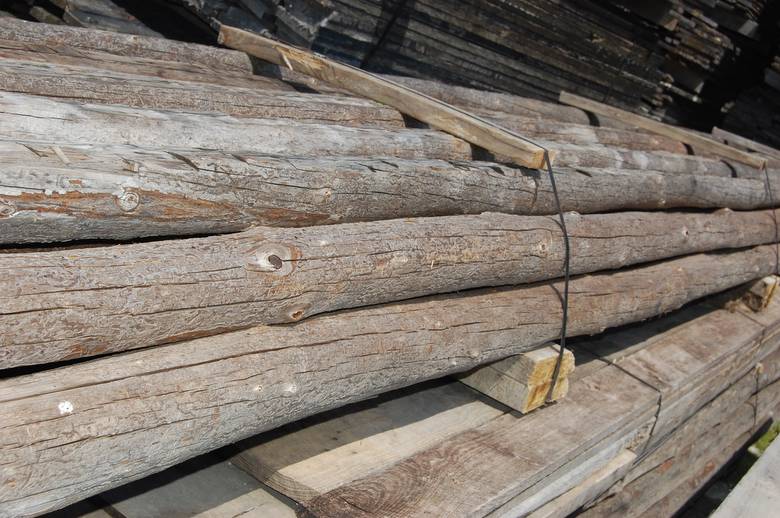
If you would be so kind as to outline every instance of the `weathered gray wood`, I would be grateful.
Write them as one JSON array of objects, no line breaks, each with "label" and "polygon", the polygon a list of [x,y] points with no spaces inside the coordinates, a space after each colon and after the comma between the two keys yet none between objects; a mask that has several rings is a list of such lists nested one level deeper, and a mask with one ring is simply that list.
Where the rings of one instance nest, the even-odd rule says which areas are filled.
[{"label": "weathered gray wood", "polygon": [[[569,387],[568,375],[574,370],[575,361],[573,354],[567,348],[560,360],[560,369],[556,378],[555,369],[559,361],[560,347],[553,344],[482,366],[459,377],[459,381],[477,391],[522,413],[527,413],[546,404],[549,395],[552,401],[560,400],[568,393]],[[555,382],[554,391],[550,394],[551,384]]]},{"label": "weathered gray wood", "polygon": [[[601,357],[610,362],[616,362],[623,371],[644,382],[659,392],[658,408],[645,439],[634,441],[631,449],[638,453],[647,454],[647,444],[663,443],[674,428],[669,426],[670,401],[685,401],[689,391],[703,392],[690,384],[695,381],[706,387],[711,399],[737,380],[743,380],[736,404],[750,397],[751,391],[757,388],[755,373],[749,372],[761,356],[755,354],[756,347],[763,344],[764,333],[768,328],[761,324],[757,325],[742,315],[707,309],[707,302],[666,318],[611,332],[596,340],[585,340],[585,345],[596,342],[600,348],[587,347],[592,351],[600,354],[608,343],[614,344],[614,353]],[[527,490],[491,513],[491,517],[509,517],[525,515],[543,503],[545,494],[559,495],[556,486],[565,488],[585,469],[597,469],[588,466],[605,454],[607,461],[615,456],[608,449],[623,446],[613,438],[607,445],[595,448],[589,459],[576,461],[557,478],[551,477],[547,485],[535,490]],[[703,400],[699,395],[698,404],[688,404],[683,410],[680,404],[671,403],[681,421],[687,419],[709,400]],[[780,321],[780,304],[766,314],[767,322],[776,327]],[[682,379],[687,376],[692,379],[691,383],[673,387],[667,382],[671,379]],[[769,350],[778,349],[778,341],[774,339]],[[650,339],[637,341],[637,334],[646,335]],[[644,470],[636,470],[634,477],[642,474]],[[716,351],[704,352],[707,345]],[[582,351],[580,342],[577,352],[578,357]],[[646,365],[647,358],[653,361]],[[733,352],[730,357],[725,351]],[[658,381],[652,376],[657,373]]]},{"label": "weathered gray wood", "polygon": [[770,445],[713,514],[713,518],[725,518],[770,516],[775,513],[780,505],[780,468],[780,441],[774,441]]},{"label": "weathered gray wood", "polygon": [[96,50],[87,50],[61,43],[42,44],[3,39],[3,34],[0,34],[0,58],[46,65],[53,63],[70,66],[89,67],[98,70],[144,76],[164,80],[173,80],[207,84],[215,84],[229,87],[248,88],[272,91],[294,91],[293,87],[277,79],[240,72],[211,68],[198,62],[189,63],[178,61],[169,61],[141,56],[125,55]]},{"label": "weathered gray wood", "polygon": [[165,111],[56,101],[48,98],[11,93],[0,93],[0,137],[8,139],[41,140],[58,144],[123,144],[149,147],[214,149],[231,152],[252,151],[270,154],[301,156],[392,156],[404,158],[470,158],[471,150],[467,143],[445,134],[431,130],[356,128],[334,125],[314,124],[268,119],[242,118],[212,114]]},{"label": "weathered gray wood", "polygon": [[202,112],[215,112],[236,116],[289,119],[301,122],[332,123],[350,126],[368,126],[398,128],[404,127],[403,117],[397,111],[370,101],[351,97],[262,90],[154,77],[103,70],[97,70],[93,67],[48,63],[36,63],[8,59],[0,61],[0,90],[19,93],[53,97],[77,102],[124,105],[139,108]]},{"label": "weathered gray wood", "polygon": [[[286,326],[269,326],[177,343],[0,381],[0,442],[5,478],[18,483],[0,485],[0,513],[18,515],[37,513],[62,506],[160,470],[194,456],[306,416],[410,384],[466,370],[532,348],[556,338],[560,330],[560,282],[508,290],[477,292],[463,296],[439,297],[322,316]],[[588,334],[669,311],[695,299],[764,275],[773,270],[774,246],[767,246],[724,254],[696,255],[619,272],[573,278],[569,328],[571,335]],[[656,406],[656,392],[616,369],[604,367],[601,381],[587,384],[557,405],[517,420],[513,417],[484,438],[496,444],[490,455],[503,463],[505,445],[521,435],[516,426],[557,430],[574,413],[596,425],[594,439],[623,428],[611,418],[645,419],[645,394],[651,398],[650,418]],[[519,476],[530,468],[543,477],[551,452],[557,452],[564,464],[573,443],[586,450],[590,447],[577,425],[552,435],[559,438],[538,448],[535,443],[524,443],[533,457],[511,456],[521,470],[497,475],[511,477],[506,499],[535,480]],[[597,413],[577,403],[579,397],[602,399],[616,387],[622,388],[614,405],[598,405]],[[471,459],[490,471],[490,461],[479,456]],[[473,487],[467,494],[480,498],[482,487]],[[498,487],[500,483],[486,478],[485,485]]]},{"label": "weathered gray wood", "polygon": [[622,452],[601,468],[595,471],[583,482],[529,514],[528,518],[558,518],[570,515],[602,493],[624,476],[635,460],[636,455],[629,450],[623,450]]},{"label": "weathered gray wood", "polygon": [[307,501],[359,478],[369,475],[457,434],[485,423],[506,413],[506,408],[491,404],[463,385],[454,382],[390,395],[345,409],[318,416],[311,421],[303,421],[239,443],[240,450],[233,459],[234,463],[264,483],[297,501]]},{"label": "weathered gray wood", "polygon": [[517,164],[537,169],[545,166],[545,157],[549,162],[555,158],[553,152],[548,153],[536,144],[497,125],[398,83],[354,67],[334,61],[306,50],[296,48],[275,40],[233,27],[221,25],[219,36],[219,42],[229,47],[244,51],[261,59],[305,73],[361,96],[389,105],[438,129],[494,152],[510,157]]},{"label": "weathered gray wood", "polygon": [[[306,503],[306,508],[315,516],[346,516],[361,517],[374,515],[395,516],[483,516],[552,472],[569,457],[575,457],[613,431],[635,421],[651,416],[656,399],[652,390],[626,375],[612,365],[596,372],[587,382],[577,386],[567,398],[541,412],[532,413],[520,419],[511,414],[507,414],[432,447],[375,475],[363,478]],[[538,440],[538,430],[555,430],[542,441]],[[609,398],[610,404],[592,405],[595,398]],[[610,388],[618,384],[622,389],[620,393],[613,393]],[[518,437],[534,437],[536,440],[518,441]],[[581,425],[588,416],[590,425],[586,427]]]},{"label": "weathered gray wood", "polygon": [[[485,213],[481,215],[410,219],[289,229],[261,227],[233,235],[78,250],[0,254],[0,267],[5,273],[0,279],[0,368],[56,361],[159,344],[261,324],[291,322],[323,312],[474,288],[534,282],[561,276],[564,257],[561,229],[556,218]],[[571,273],[575,274],[606,270],[691,253],[755,245],[775,241],[775,226],[771,211],[741,212],[721,211],[711,214],[679,213],[624,213],[601,215],[566,214],[571,246]],[[128,204],[136,199],[127,195],[119,200]]]},{"label": "weathered gray wood", "polygon": [[564,91],[559,96],[560,102],[622,121],[633,126],[638,127],[673,138],[694,146],[698,149],[742,163],[759,168],[766,165],[766,158],[739,150],[707,137],[683,128],[663,123],[602,103]]},{"label": "weathered gray wood", "polygon": [[[525,483],[522,479],[524,471],[514,464],[518,459],[534,465],[535,449],[544,449],[548,443],[556,441],[559,434],[574,430],[586,437],[590,437],[593,415],[570,415],[546,426],[540,425],[525,433],[536,440],[524,440],[518,429],[514,436],[507,435],[499,450],[504,455],[495,455],[494,450],[499,448],[491,441],[505,432],[496,429],[499,423],[509,427],[522,425],[527,418],[547,414],[551,409],[567,405],[571,399],[582,397],[581,391],[600,386],[598,379],[602,369],[586,377],[584,383],[576,384],[569,397],[556,405],[526,416],[512,425],[498,418],[480,428],[491,428],[491,435],[466,432],[362,480],[358,480],[304,504],[316,516],[346,515],[351,516],[390,515],[413,516],[481,516],[501,505],[491,516],[524,516],[539,506],[538,496],[559,484],[589,461],[580,459],[559,478],[548,476],[545,480],[547,486],[531,491],[526,487],[519,491],[513,489]],[[762,328],[738,314],[730,314],[717,310],[656,337],[666,356],[668,370],[674,372],[692,347],[680,339],[678,330],[699,337],[700,342],[724,341],[730,350],[743,350],[761,342]],[[731,392],[728,400],[734,406],[724,410],[723,405],[707,412],[712,427],[704,426],[695,420],[673,430],[653,424],[652,434],[698,440],[700,433],[693,434],[692,429],[711,430],[723,419],[738,426],[737,434],[754,428],[754,405],[744,405],[756,388],[756,370],[709,377],[712,397],[716,397],[736,379],[738,386]],[[619,364],[621,372],[642,383],[655,397],[647,396],[663,413],[664,398],[670,395],[669,390],[659,396],[657,389],[634,376],[629,361],[639,365],[651,354],[646,348],[630,355]],[[666,469],[658,468],[669,453],[669,446],[665,446],[662,454],[654,453],[637,468],[635,477],[642,477],[650,468],[657,469],[654,477],[663,477]],[[612,396],[591,401],[594,412],[620,403],[626,387],[612,386]],[[713,354],[705,366],[693,361],[688,373],[712,374],[711,368],[731,359]],[[650,503],[660,496],[642,481],[642,499]],[[612,438],[590,454],[590,459],[597,458],[604,448],[613,447],[616,439]],[[566,444],[564,451],[572,458],[570,451],[587,439],[579,437]],[[538,462],[546,469],[563,453],[557,452]],[[746,329],[722,336],[720,325]],[[742,417],[729,420],[734,408],[743,407]],[[681,385],[674,394],[680,398],[685,395],[687,388]],[[632,506],[637,494],[620,497]],[[507,495],[524,494],[525,498],[516,498],[505,504]],[[700,407],[689,406],[688,418]],[[756,357],[748,357],[743,361],[755,365]],[[639,442],[632,447],[642,452],[644,443]],[[774,319],[780,322],[780,311],[775,310]],[[616,436],[624,438],[626,431]],[[679,462],[686,462],[683,455]]]},{"label": "weathered gray wood", "polygon": [[[658,501],[674,490],[681,482],[693,473],[705,468],[696,487],[685,489],[689,497],[714,473],[715,466],[706,466],[708,459],[718,452],[733,453],[734,449],[728,449],[730,444],[740,437],[743,445],[756,426],[755,407],[750,400],[752,392],[755,388],[755,373],[751,373],[718,396],[667,437],[664,445],[632,467],[633,480],[621,488],[618,492],[581,514],[588,518],[605,516],[637,516],[647,511],[659,512]],[[664,516],[673,514],[676,509],[671,509]]]},{"label": "weathered gray wood", "polygon": [[496,112],[481,110],[481,115],[502,126],[532,138],[546,141],[567,143],[579,145],[601,145],[627,149],[650,151],[662,151],[680,154],[687,154],[687,148],[681,142],[661,136],[636,131],[614,128],[606,128],[555,121],[541,120]]},{"label": "weathered gray wood", "polygon": [[504,93],[492,92],[447,84],[440,82],[401,76],[387,76],[396,82],[403,84],[448,103],[477,111],[487,110],[543,120],[581,124],[586,125],[590,123],[587,113],[581,109],[550,102]]},{"label": "weathered gray wood", "polygon": [[[690,156],[665,152],[652,152],[614,148],[599,145],[581,146],[563,143],[551,143],[540,140],[540,144],[554,148],[556,152],[556,166],[578,168],[610,168],[634,170],[651,170],[672,173],[730,177],[736,176],[745,178],[764,179],[764,173],[752,167],[739,164],[730,164],[720,160],[697,156]],[[486,153],[486,158],[491,159],[495,156]],[[504,157],[498,156],[499,161],[507,161]]]},{"label": "weathered gray wood", "polygon": [[[767,352],[762,346],[769,327],[758,323],[737,311],[717,310],[693,319],[668,331],[647,337],[633,335],[631,329],[611,334],[588,351],[599,355],[611,349],[621,356],[626,343],[635,343],[639,350],[623,358],[610,353],[603,357],[619,364],[622,369],[656,389],[661,394],[661,402],[654,428],[654,435],[645,447],[649,450],[656,448],[695,411],[714,399],[723,389],[723,385],[735,382],[751,371]],[[780,320],[780,304],[774,304],[767,313],[775,328]],[[776,340],[771,343],[772,349],[777,347]],[[715,378],[720,383],[712,383]]]},{"label": "weathered gray wood", "polygon": [[[683,509],[693,496],[699,494],[720,470],[733,460],[734,456],[750,442],[755,430],[751,430],[734,437],[731,443],[712,444],[707,457],[690,460],[686,452],[680,461],[686,463],[684,472],[677,476],[670,477],[663,490],[672,488],[664,497],[656,501],[644,512],[640,514],[640,518],[654,518],[660,515],[665,516],[674,516]],[[733,415],[734,420],[739,417]]]},{"label": "weathered gray wood", "polygon": [[101,494],[99,498],[124,518],[174,517],[233,518],[239,516],[247,518],[292,518],[296,516],[294,503],[264,486],[230,463],[214,455],[205,455],[138,481]]},{"label": "weathered gray wood", "polygon": [[[187,150],[167,152],[116,146],[56,146],[26,142],[0,141],[0,162],[4,179],[0,191],[0,244],[96,239],[129,239],[148,236],[204,234],[246,230],[251,225],[300,226],[420,216],[475,214],[488,211],[522,214],[554,214],[556,210],[548,174],[494,163],[364,158],[282,158],[252,153],[233,154]],[[584,174],[572,169],[555,168],[562,210],[583,213],[672,208],[728,208],[746,210],[780,205],[780,189],[772,191],[775,198],[770,204],[764,184],[757,180],[711,177],[703,181],[697,176],[593,169]],[[122,198],[138,198],[135,208]]]},{"label": "weathered gray wood", "polygon": [[8,40],[26,44],[40,45],[54,49],[64,46],[88,52],[103,52],[122,56],[144,58],[181,63],[188,65],[199,64],[204,67],[248,75],[252,73],[252,63],[247,55],[240,52],[203,45],[176,41],[163,38],[131,35],[99,30],[65,27],[34,23],[11,18],[3,18],[0,22],[2,40]]}]

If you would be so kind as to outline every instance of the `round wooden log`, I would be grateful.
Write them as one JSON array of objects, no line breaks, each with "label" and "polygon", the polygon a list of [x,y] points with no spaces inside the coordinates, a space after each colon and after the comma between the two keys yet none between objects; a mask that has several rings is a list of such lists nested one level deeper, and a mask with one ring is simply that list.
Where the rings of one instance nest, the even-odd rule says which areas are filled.
[{"label": "round wooden log", "polygon": [[[287,326],[269,326],[177,343],[0,381],[0,515],[27,516],[51,510],[161,470],[186,459],[295,420],[401,387],[461,371],[533,348],[556,338],[560,330],[560,283],[548,283],[507,290],[485,290],[459,296],[443,296],[326,315]],[[590,334],[673,310],[693,300],[774,272],[775,246],[763,246],[737,252],[695,255],[623,271],[579,277],[572,280],[569,320],[570,335]]]},{"label": "round wooden log", "polygon": [[[53,146],[0,141],[0,162],[5,180],[0,188],[0,245],[94,239],[123,240],[149,236],[198,235],[240,231],[254,225],[277,226],[303,226],[410,217],[476,214],[487,211],[533,215],[555,214],[556,209],[547,173],[491,163],[424,160],[331,158],[327,159],[282,158],[252,154],[186,151],[171,153],[127,147]],[[748,210],[780,205],[780,176],[771,203],[763,181],[710,176],[705,182],[693,175],[594,169],[583,172],[571,169],[555,168],[562,210],[582,213],[679,208],[724,208]]]},{"label": "round wooden log", "polygon": [[163,148],[193,148],[216,149],[233,152],[253,150],[269,154],[304,156],[392,156],[406,158],[471,158],[471,148],[468,143],[440,132],[430,130],[357,128],[333,125],[313,124],[267,119],[241,118],[211,114],[165,111],[63,102],[41,97],[10,93],[0,93],[0,137],[61,143],[119,144]]},{"label": "round wooden log", "polygon": [[47,45],[7,40],[0,35],[0,58],[40,64],[54,63],[71,66],[89,67],[99,70],[145,76],[163,79],[223,85],[223,86],[276,91],[294,91],[293,87],[278,79],[243,73],[232,73],[228,71],[216,70],[195,62],[188,63],[143,57],[117,55],[107,52],[85,50],[62,44]]},{"label": "round wooden log", "polygon": [[252,65],[249,56],[240,52],[204,45],[183,42],[162,38],[124,34],[107,31],[34,23],[12,18],[0,18],[0,27],[2,31],[2,39],[56,48],[64,45],[68,47],[88,52],[94,51],[110,53],[120,56],[137,57],[188,64],[196,64],[225,72],[248,75],[252,73]]},{"label": "round wooden log", "polygon": [[289,119],[301,122],[330,123],[352,126],[370,126],[392,128],[404,128],[404,122],[400,113],[393,109],[368,100],[353,97],[272,91],[168,79],[102,70],[87,67],[46,63],[33,64],[15,60],[1,60],[0,65],[0,91],[55,97],[62,100],[103,104],[116,104],[148,109],[221,113],[234,116]]},{"label": "round wooden log", "polygon": [[[564,255],[560,224],[553,216],[521,216],[487,213],[481,215],[410,219],[288,229],[261,227],[233,235],[64,251],[0,254],[0,363],[0,368],[44,363],[160,344],[262,324],[298,321],[318,313],[473,288],[528,283],[561,276]],[[570,213],[566,216],[571,245],[571,272],[575,274],[605,270],[685,254],[773,242],[776,235],[772,211],[742,212],[720,211],[713,214],[665,213],[622,213],[582,216]]]}]

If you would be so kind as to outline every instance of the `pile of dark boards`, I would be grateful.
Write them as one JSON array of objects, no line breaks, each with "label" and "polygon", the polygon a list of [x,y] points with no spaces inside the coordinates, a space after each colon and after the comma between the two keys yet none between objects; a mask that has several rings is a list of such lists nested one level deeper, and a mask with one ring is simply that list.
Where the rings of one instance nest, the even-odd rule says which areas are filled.
[{"label": "pile of dark boards", "polygon": [[[31,516],[78,504],[115,517],[160,515],[263,516],[293,512],[288,497],[315,516],[563,516],[575,511],[617,517],[678,508],[770,418],[780,402],[779,304],[770,298],[777,268],[776,222],[780,180],[780,159],[768,156],[768,172],[696,151],[676,141],[554,103],[412,79],[406,83],[535,139],[554,151],[556,181],[571,241],[571,293],[568,326],[577,363],[566,399],[522,416],[447,378],[511,356],[546,348],[560,333],[564,245],[548,175],[508,164],[452,136],[405,121],[398,111],[292,75],[256,76],[248,56],[234,51],[149,37],[0,18],[0,28],[0,516]],[[171,468],[144,486],[123,486]],[[216,450],[213,459],[181,463]]]},{"label": "pile of dark boards", "polygon": [[[373,71],[406,76],[554,101],[562,89],[656,118],[704,130],[716,125],[748,133],[749,137],[772,143],[764,137],[764,126],[755,132],[738,121],[748,113],[765,116],[758,110],[736,108],[722,121],[735,99],[761,107],[752,90],[762,83],[763,72],[778,53],[780,6],[764,0],[744,1],[667,0],[654,2],[571,0],[563,2],[547,0],[414,0],[240,0],[168,0],[183,5],[214,28],[220,22],[263,33]],[[775,121],[770,135],[780,138]]]}]

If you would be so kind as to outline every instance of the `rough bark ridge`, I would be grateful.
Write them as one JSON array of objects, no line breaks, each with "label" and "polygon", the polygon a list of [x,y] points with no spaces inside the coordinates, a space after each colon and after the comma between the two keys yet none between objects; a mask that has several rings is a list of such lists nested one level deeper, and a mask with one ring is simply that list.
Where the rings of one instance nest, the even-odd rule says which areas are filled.
[{"label": "rough bark ridge", "polygon": [[[0,362],[0,368],[42,363],[154,345],[261,324],[291,322],[323,312],[473,288],[534,282],[561,276],[564,254],[560,228],[556,217],[487,213],[476,216],[450,216],[288,229],[261,228],[226,236],[49,252],[0,254]],[[684,254],[767,243],[776,239],[772,211],[744,212],[723,211],[712,214],[657,213],[625,213],[583,216],[569,213],[566,218],[571,242],[571,272],[575,274],[612,269]]]},{"label": "rough bark ridge", "polygon": [[393,109],[368,100],[354,97],[263,90],[160,78],[102,70],[96,71],[92,67],[42,63],[32,65],[28,62],[7,59],[0,62],[0,89],[9,92],[53,97],[76,102],[125,105],[130,107],[160,110],[215,112],[233,116],[288,119],[300,122],[326,123],[356,126],[391,128],[404,128],[402,115]]},{"label": "rough bark ridge", "polygon": [[[206,234],[240,231],[254,225],[279,226],[303,226],[407,217],[476,214],[487,211],[532,215],[554,214],[556,210],[547,173],[492,163],[427,160],[331,158],[284,158],[246,153],[238,154],[198,151],[167,152],[118,146],[49,146],[30,142],[0,142],[0,163],[5,179],[0,190],[0,244],[31,243],[88,239],[129,239],[149,236]],[[583,213],[678,208],[708,208],[755,209],[780,205],[780,189],[772,191],[775,198],[770,204],[764,184],[758,180],[712,177],[703,181],[692,175],[593,169],[586,172],[556,167],[557,184],[563,210]]]},{"label": "rough bark ridge", "polygon": [[[261,327],[115,356],[0,382],[0,451],[5,462],[0,490],[0,514],[18,516],[44,512],[158,471],[196,455],[297,419],[400,387],[458,372],[539,346],[555,338],[560,331],[560,282],[503,290],[483,290],[460,296],[443,296],[326,315],[289,325]],[[693,300],[774,272],[775,246],[763,246],[739,252],[695,255],[630,270],[573,278],[569,330],[572,335],[598,333],[605,328],[644,319],[676,308]]]}]

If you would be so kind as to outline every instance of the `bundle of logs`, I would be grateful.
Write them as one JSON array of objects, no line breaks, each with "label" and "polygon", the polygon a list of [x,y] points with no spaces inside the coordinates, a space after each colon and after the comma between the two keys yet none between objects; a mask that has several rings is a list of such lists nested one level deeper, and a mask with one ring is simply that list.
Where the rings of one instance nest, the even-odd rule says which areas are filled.
[{"label": "bundle of logs", "polygon": [[[549,175],[507,162],[446,133],[417,125],[390,107],[329,89],[288,72],[274,77],[257,76],[244,53],[161,39],[0,18],[0,268],[0,516],[29,516],[56,509],[286,423],[424,381],[458,373],[548,344],[560,337],[564,243]],[[573,107],[408,79],[407,84],[533,138],[555,152],[555,178],[571,246],[568,334],[573,338],[648,319],[778,271],[777,252],[780,159],[768,157],[765,172]],[[658,420],[656,393],[615,369],[606,369],[578,390],[597,408],[555,405],[555,416],[571,412],[607,426],[625,397],[633,419]],[[499,508],[545,476],[539,471],[522,480],[514,469],[481,480],[497,497],[456,489],[475,504],[472,516]],[[509,414],[492,422],[491,440],[518,436]],[[577,450],[556,447],[564,472],[580,452],[602,443],[589,437]],[[476,438],[498,460],[524,456]],[[561,441],[581,430],[575,423],[561,430]],[[320,501],[324,510],[346,500]]]}]

